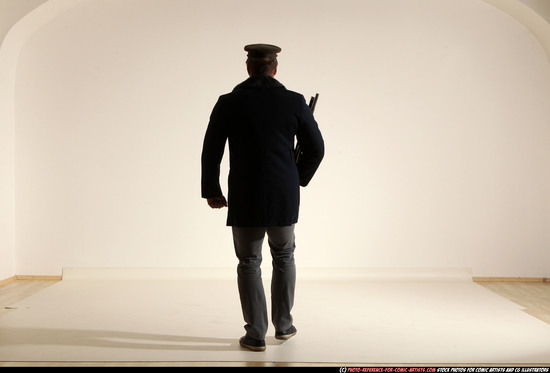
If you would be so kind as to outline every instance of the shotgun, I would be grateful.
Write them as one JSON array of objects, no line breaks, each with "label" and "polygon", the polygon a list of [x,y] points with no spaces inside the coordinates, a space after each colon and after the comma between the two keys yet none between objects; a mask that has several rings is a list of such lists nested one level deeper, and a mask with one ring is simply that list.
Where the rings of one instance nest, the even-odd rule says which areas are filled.
[{"label": "shotgun", "polygon": [[[309,108],[311,109],[312,113],[314,112],[316,104],[318,100],[319,94],[317,93],[316,95],[311,97],[309,104]],[[296,163],[298,163],[300,159],[300,157],[303,153],[300,146],[298,142],[297,143],[295,149],[295,153]]]}]

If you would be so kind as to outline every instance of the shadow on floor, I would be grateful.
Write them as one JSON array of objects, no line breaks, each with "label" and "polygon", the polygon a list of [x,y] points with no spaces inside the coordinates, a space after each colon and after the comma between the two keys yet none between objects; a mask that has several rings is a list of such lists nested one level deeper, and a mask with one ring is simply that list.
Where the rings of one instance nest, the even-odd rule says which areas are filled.
[{"label": "shadow on floor", "polygon": [[[114,348],[153,350],[217,351],[236,351],[241,349],[237,338],[233,339],[209,337],[185,336],[117,331],[99,330],[79,330],[44,328],[5,327],[1,329],[0,338],[0,346],[19,345],[56,345]],[[266,345],[279,345],[285,342],[272,337],[266,337]]]}]

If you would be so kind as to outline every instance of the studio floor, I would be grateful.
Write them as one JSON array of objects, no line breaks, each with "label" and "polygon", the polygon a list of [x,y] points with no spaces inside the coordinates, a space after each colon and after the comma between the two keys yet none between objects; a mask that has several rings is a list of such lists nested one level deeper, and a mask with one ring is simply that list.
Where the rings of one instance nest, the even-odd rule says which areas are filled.
[{"label": "studio floor", "polygon": [[[107,366],[151,365],[160,366],[245,366],[360,365],[365,366],[412,365],[435,366],[523,365],[550,366],[550,326],[540,314],[515,299],[512,287],[500,286],[500,295],[495,291],[496,283],[481,284],[474,282],[468,273],[377,273],[356,271],[299,270],[294,314],[298,335],[284,342],[275,339],[272,327],[266,339],[266,352],[249,352],[239,346],[238,339],[244,332],[234,271],[219,270],[146,272],[122,270],[67,270],[60,281],[30,281],[23,285],[16,281],[0,287],[0,366],[84,365]],[[544,294],[550,291],[549,284],[539,284]],[[264,274],[264,286],[269,289],[269,276]]]}]

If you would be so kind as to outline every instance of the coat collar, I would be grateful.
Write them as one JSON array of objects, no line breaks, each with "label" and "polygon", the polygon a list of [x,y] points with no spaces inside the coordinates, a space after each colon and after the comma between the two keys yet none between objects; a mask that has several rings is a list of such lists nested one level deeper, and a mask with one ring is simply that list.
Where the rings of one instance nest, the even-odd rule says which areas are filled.
[{"label": "coat collar", "polygon": [[234,90],[244,89],[249,88],[285,88],[282,84],[272,77],[268,76],[252,76],[246,80],[235,87]]}]

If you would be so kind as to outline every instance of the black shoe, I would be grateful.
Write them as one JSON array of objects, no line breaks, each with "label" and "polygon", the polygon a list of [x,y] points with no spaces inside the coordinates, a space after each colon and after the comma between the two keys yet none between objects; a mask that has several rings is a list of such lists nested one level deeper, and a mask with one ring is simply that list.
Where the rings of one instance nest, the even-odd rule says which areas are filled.
[{"label": "black shoe", "polygon": [[240,338],[239,342],[242,347],[257,352],[266,350],[265,340],[258,340],[245,336],[244,336]]},{"label": "black shoe", "polygon": [[290,327],[290,328],[284,331],[277,331],[275,335],[275,338],[281,340],[287,340],[294,336],[297,332],[296,328],[293,326]]}]

